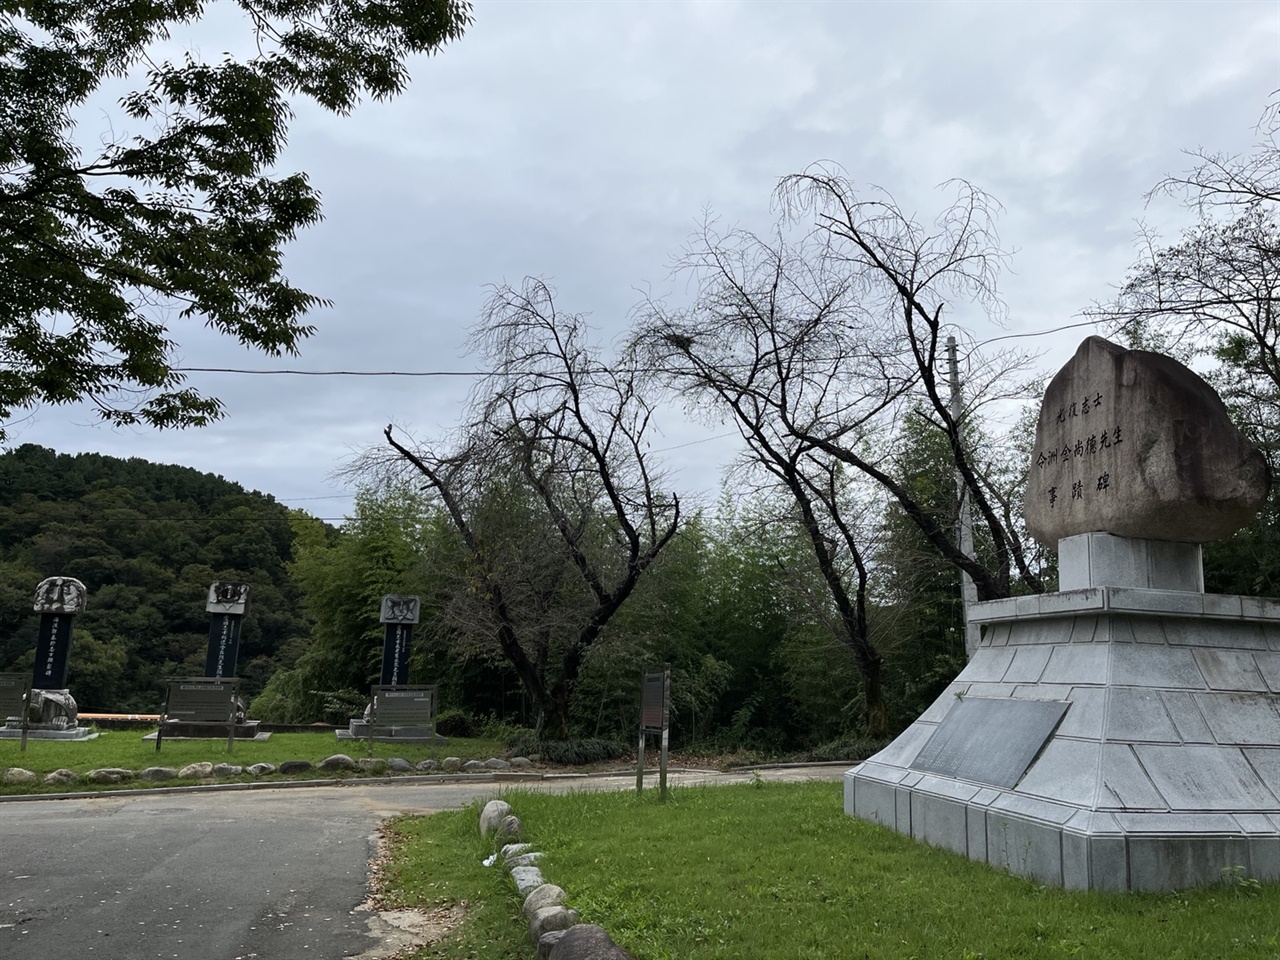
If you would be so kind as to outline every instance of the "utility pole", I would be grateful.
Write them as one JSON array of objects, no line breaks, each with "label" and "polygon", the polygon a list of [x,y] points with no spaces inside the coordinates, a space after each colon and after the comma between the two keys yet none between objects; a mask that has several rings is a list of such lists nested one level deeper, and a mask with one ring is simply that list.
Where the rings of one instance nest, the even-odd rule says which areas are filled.
[{"label": "utility pole", "polygon": [[[958,467],[955,475],[958,500],[957,535],[961,552],[970,558],[974,555],[971,511],[968,488]],[[965,649],[967,659],[972,659],[977,650],[980,637],[980,630],[977,624],[969,622],[970,607],[977,601],[976,587],[969,574],[961,569],[961,585],[962,605],[965,628]],[[949,336],[947,342],[950,389],[950,414],[959,432],[963,413],[963,404],[957,357],[957,344],[954,336]]]}]

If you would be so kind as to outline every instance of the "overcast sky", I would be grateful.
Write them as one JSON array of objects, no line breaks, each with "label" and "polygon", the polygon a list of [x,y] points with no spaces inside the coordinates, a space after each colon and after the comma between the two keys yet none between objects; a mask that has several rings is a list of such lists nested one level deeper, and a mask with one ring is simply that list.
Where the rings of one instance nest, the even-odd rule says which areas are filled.
[{"label": "overcast sky", "polygon": [[[1280,85],[1280,2],[766,2],[554,2],[477,0],[474,24],[459,42],[411,64],[413,81],[405,95],[342,119],[300,104],[282,170],[304,169],[323,195],[326,219],[288,248],[288,273],[296,283],[335,302],[312,318],[319,332],[286,361],[251,354],[192,325],[174,328],[184,365],[262,369],[426,371],[474,369],[461,347],[491,284],[537,275],[553,281],[561,309],[588,314],[605,342],[620,334],[642,290],[681,294],[669,277],[670,263],[707,207],[730,224],[767,230],[776,180],[817,160],[835,161],[857,182],[880,185],[927,220],[942,202],[935,186],[953,176],[968,179],[1001,201],[1001,241],[1017,252],[1002,283],[1008,330],[976,331],[981,336],[1042,331],[1074,321],[1124,277],[1140,217],[1176,230],[1181,214],[1169,205],[1145,209],[1142,196],[1161,176],[1187,167],[1187,148],[1247,150],[1262,109]],[[309,377],[192,374],[191,383],[224,399],[228,417],[214,428],[176,433],[105,428],[84,408],[44,408],[10,426],[10,441],[177,463],[214,472],[321,516],[339,518],[350,510],[350,488],[330,477],[354,451],[379,441],[382,426],[393,420],[426,437],[456,424],[467,378]],[[723,428],[689,423],[674,411],[663,422],[673,485],[686,497],[712,498],[735,447]],[[1045,348],[1043,367],[1057,369],[1088,329],[1029,340]],[[207,38],[191,40],[207,58],[221,53]]]}]

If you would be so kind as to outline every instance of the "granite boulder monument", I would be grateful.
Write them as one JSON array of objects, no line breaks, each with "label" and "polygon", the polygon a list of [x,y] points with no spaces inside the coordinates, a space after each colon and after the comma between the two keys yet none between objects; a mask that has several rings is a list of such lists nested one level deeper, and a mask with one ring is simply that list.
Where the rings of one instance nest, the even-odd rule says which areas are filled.
[{"label": "granite boulder monument", "polygon": [[1026,523],[1033,536],[1059,551],[1059,592],[978,602],[968,614],[983,630],[977,653],[948,689],[891,745],[845,774],[845,812],[1039,881],[1076,889],[1157,890],[1212,884],[1241,873],[1260,880],[1280,880],[1280,600],[1205,594],[1200,544],[1228,536],[1249,521],[1268,495],[1270,479],[1263,456],[1235,429],[1220,398],[1199,376],[1175,360],[1090,337],[1051,382],[1042,405],[1025,498]]}]

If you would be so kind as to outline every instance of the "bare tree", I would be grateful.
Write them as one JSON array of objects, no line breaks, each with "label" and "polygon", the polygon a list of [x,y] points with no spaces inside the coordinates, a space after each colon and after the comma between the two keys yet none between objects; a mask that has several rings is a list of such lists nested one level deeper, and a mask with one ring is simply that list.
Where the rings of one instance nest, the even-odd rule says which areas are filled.
[{"label": "bare tree", "polygon": [[1230,389],[1252,406],[1270,407],[1272,419],[1280,409],[1280,320],[1276,303],[1280,282],[1280,103],[1273,99],[1259,125],[1259,140],[1251,151],[1239,155],[1200,149],[1190,153],[1195,165],[1185,173],[1163,179],[1147,196],[1148,203],[1162,195],[1176,198],[1197,214],[1197,220],[1174,243],[1164,244],[1156,233],[1144,227],[1140,239],[1140,253],[1114,301],[1087,310],[1089,316],[1107,323],[1134,343],[1189,353],[1210,351],[1234,370]]},{"label": "bare tree", "polygon": [[892,465],[848,429],[838,410],[815,429],[792,424],[798,435],[878,483],[898,504],[944,558],[972,578],[980,600],[1009,596],[1015,575],[1030,591],[1043,592],[1045,584],[1031,563],[1020,524],[1010,513],[1008,492],[1000,489],[973,441],[977,433],[971,415],[980,404],[1028,396],[1030,357],[1016,351],[998,351],[982,359],[971,347],[965,409],[955,414],[941,361],[947,334],[967,341],[966,331],[943,321],[943,310],[957,300],[968,303],[999,320],[1004,313],[996,282],[1007,258],[994,228],[998,205],[982,191],[962,180],[944,185],[955,197],[927,227],[906,213],[888,193],[872,189],[863,194],[839,170],[817,166],[782,180],[775,195],[788,221],[812,221],[827,243],[823,253],[859,284],[865,327],[850,334],[859,341],[874,329],[896,354],[882,362],[905,387],[895,391],[894,416],[919,415],[948,440],[960,487],[976,512],[976,524],[991,556],[963,548],[953,525],[940,523],[896,476]]},{"label": "bare tree", "polygon": [[858,285],[828,269],[831,263],[815,253],[810,237],[793,247],[780,236],[771,244],[741,230],[722,235],[707,221],[677,265],[698,281],[698,294],[690,310],[674,311],[652,300],[641,309],[635,341],[654,368],[680,391],[690,405],[710,416],[730,415],[746,445],[746,461],[764,471],[771,483],[788,494],[835,609],[832,630],[853,655],[863,681],[868,727],[874,737],[886,734],[886,715],[881,682],[882,657],[869,640],[866,611],[868,574],[859,530],[840,509],[841,484],[832,458],[802,432],[819,429],[828,417],[837,416],[854,432],[888,407],[904,384],[881,359],[894,353],[867,343],[852,347],[847,333],[858,321]]},{"label": "bare tree", "polygon": [[539,730],[552,737],[568,736],[572,693],[587,653],[675,533],[681,520],[679,498],[663,492],[649,451],[651,409],[636,389],[637,373],[625,358],[605,365],[596,355],[582,317],[557,311],[552,290],[540,280],[527,280],[520,289],[496,287],[470,343],[490,368],[471,394],[467,421],[451,443],[418,446],[387,427],[392,466],[418,473],[438,496],[460,539],[466,563],[456,580],[446,628],[499,653],[513,665],[533,705]]},{"label": "bare tree", "polygon": [[[841,636],[855,653],[867,690],[868,722],[877,725],[880,654],[869,641],[865,619],[869,544],[874,534],[852,523],[833,495],[836,463],[876,485],[901,508],[939,554],[972,577],[982,600],[1010,595],[1014,576],[1038,593],[1045,587],[1029,556],[1007,470],[992,469],[1001,459],[983,448],[971,414],[985,403],[1028,395],[1027,357],[1003,351],[970,366],[966,407],[956,416],[940,362],[947,333],[965,334],[942,323],[942,306],[961,296],[996,314],[995,280],[1005,257],[995,239],[991,201],[968,184],[954,184],[956,197],[929,230],[907,217],[887,194],[859,200],[849,180],[823,167],[783,180],[778,193],[785,214],[782,226],[770,242],[740,230],[722,234],[706,223],[677,263],[677,270],[692,277],[697,295],[685,311],[650,302],[642,312],[638,336],[655,366],[696,405],[714,401],[711,410],[732,416],[747,445],[748,455],[792,495],[806,523],[817,559],[842,617]],[[953,516],[941,518],[909,481],[894,442],[905,417],[918,417],[944,438],[980,523],[979,549],[962,549]],[[786,229],[807,216],[818,221],[792,241]]]}]

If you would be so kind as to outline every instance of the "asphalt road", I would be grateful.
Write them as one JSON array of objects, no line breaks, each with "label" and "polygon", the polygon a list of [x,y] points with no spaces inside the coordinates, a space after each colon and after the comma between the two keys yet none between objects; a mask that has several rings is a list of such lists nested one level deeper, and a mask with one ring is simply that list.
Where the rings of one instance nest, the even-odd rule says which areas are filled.
[{"label": "asphalt road", "polygon": [[[362,783],[330,787],[28,801],[0,804],[0,959],[24,960],[180,958],[184,960],[304,960],[378,956],[387,929],[375,913],[358,908],[368,893],[369,860],[375,851],[377,824],[387,816],[453,810],[475,798],[496,796],[505,784],[489,781]],[[521,788],[615,790],[635,787],[633,776],[520,783]],[[839,779],[843,767],[815,767],[762,772],[769,779]],[[672,774],[672,784],[739,782],[750,775]]]}]

